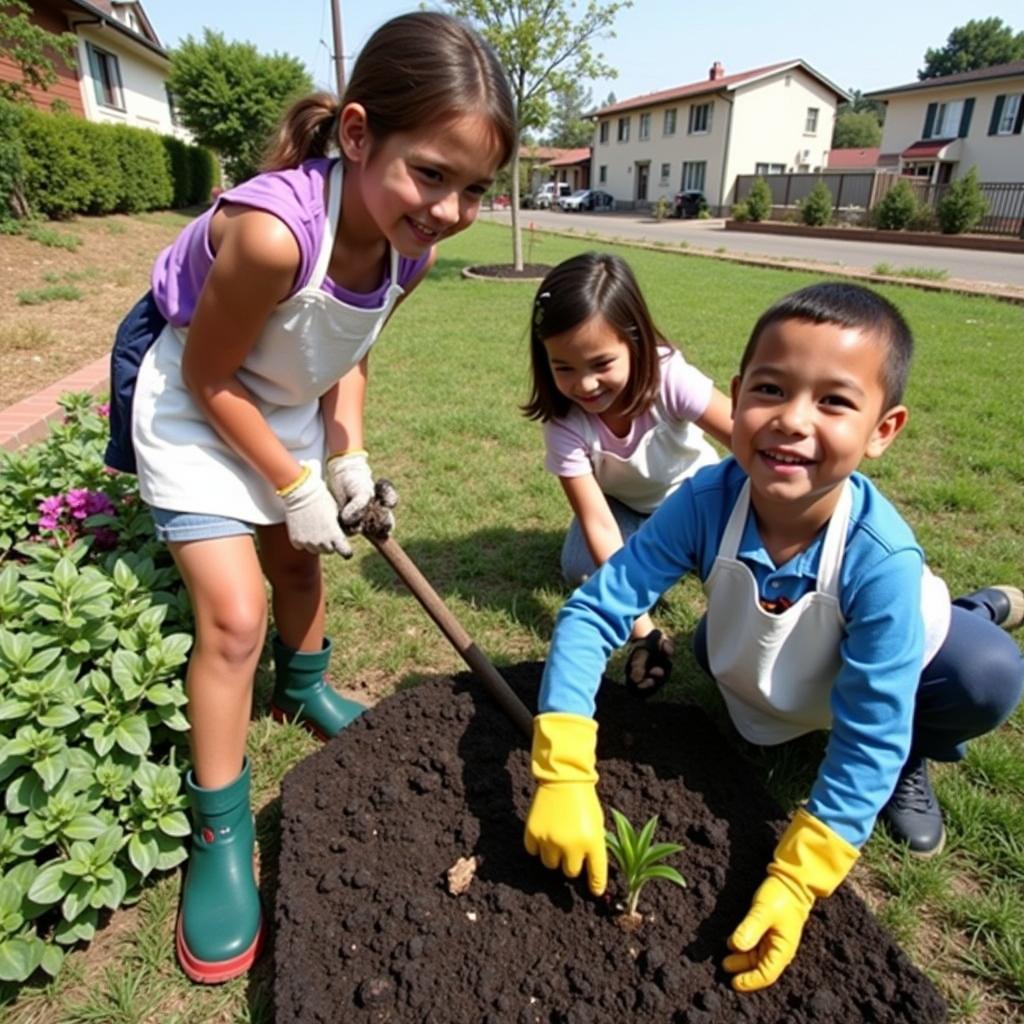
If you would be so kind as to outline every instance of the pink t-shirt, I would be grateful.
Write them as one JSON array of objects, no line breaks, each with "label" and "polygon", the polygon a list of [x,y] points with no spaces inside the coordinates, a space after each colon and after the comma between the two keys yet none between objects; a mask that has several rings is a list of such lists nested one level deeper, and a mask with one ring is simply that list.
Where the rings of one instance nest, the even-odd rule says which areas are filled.
[{"label": "pink t-shirt", "polygon": [[[602,450],[627,459],[636,449],[641,439],[655,424],[654,412],[649,409],[635,419],[625,437],[618,437],[609,430],[600,417],[586,412],[574,404],[567,417],[544,423],[544,436],[546,449],[545,468],[558,477],[584,476],[593,472],[590,444],[583,424],[588,421],[598,436]],[[712,380],[687,362],[677,349],[665,349],[661,361],[660,400],[669,420],[692,423],[702,417],[707,409],[714,386]]]},{"label": "pink t-shirt", "polygon": [[[295,237],[300,250],[300,261],[291,295],[307,285],[317,260],[326,218],[325,197],[326,181],[335,160],[315,157],[296,168],[260,174],[222,194],[214,205],[186,227],[174,242],[158,255],[151,276],[151,288],[156,305],[164,317],[176,328],[190,324],[201,290],[215,258],[209,240],[209,222],[222,203],[229,202],[252,207],[271,213],[283,221]],[[351,306],[373,309],[380,306],[390,284],[389,260],[385,262],[382,280],[372,292],[356,293],[337,285],[327,277],[322,284],[323,290]],[[428,254],[416,259],[399,257],[398,283],[404,287],[420,272],[428,259]]]}]

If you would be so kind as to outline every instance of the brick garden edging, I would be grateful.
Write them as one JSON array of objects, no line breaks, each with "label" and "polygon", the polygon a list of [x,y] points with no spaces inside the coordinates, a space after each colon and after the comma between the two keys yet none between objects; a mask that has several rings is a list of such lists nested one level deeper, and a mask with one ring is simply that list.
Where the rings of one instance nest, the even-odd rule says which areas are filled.
[{"label": "brick garden edging", "polygon": [[63,411],[58,404],[58,398],[65,393],[87,391],[97,396],[108,389],[110,354],[106,354],[71,374],[48,386],[35,394],[0,411],[0,448],[13,451],[23,446],[45,438],[52,422],[61,420]]},{"label": "brick garden edging", "polygon": [[821,227],[772,221],[766,222],[739,221],[727,218],[724,225],[726,230],[770,234],[825,238],[852,241],[864,241],[1020,253],[1024,253],[1024,240],[1007,237],[971,234],[959,235],[943,234],[938,232],[886,231],[878,229]]}]

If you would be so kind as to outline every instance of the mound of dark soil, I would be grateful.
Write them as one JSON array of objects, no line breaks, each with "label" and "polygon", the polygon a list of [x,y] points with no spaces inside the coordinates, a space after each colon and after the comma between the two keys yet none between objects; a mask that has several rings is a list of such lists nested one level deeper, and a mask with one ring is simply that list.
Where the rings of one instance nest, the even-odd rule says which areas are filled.
[{"label": "mound of dark soil", "polygon": [[516,270],[512,264],[483,264],[468,267],[463,270],[463,276],[472,279],[530,280],[541,280],[552,268],[550,264],[525,264],[522,270]]},{"label": "mound of dark soil", "polygon": [[[653,881],[640,898],[648,920],[631,934],[616,925],[619,880],[613,868],[609,898],[593,900],[581,880],[569,881],[524,852],[521,833],[533,787],[525,741],[469,676],[433,681],[384,700],[286,777],[282,799],[282,845],[276,916],[276,1009],[279,1022],[400,1022],[404,1024],[619,1024],[638,1020],[676,1024],[827,1024],[933,1024],[947,1020],[943,1000],[847,886],[815,908],[796,959],[776,985],[760,993],[738,996],[720,967],[727,937],[746,911],[785,821],[752,772],[699,709],[677,704],[640,704],[614,683],[604,685],[599,703],[601,794],[605,807],[618,807],[637,825],[656,812],[660,815],[659,839],[683,842],[686,849],[671,860],[688,880],[687,889]],[[532,709],[542,666],[528,663],[503,673]],[[450,895],[445,872],[462,857],[482,858],[466,893]]]}]

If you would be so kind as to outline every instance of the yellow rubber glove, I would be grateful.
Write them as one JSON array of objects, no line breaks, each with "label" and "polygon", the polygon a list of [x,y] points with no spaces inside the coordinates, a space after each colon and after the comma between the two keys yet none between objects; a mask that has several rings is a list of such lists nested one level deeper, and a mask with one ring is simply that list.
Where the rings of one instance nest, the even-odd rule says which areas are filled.
[{"label": "yellow rubber glove", "polygon": [[797,953],[804,925],[816,899],[829,896],[845,878],[859,855],[858,850],[812,815],[799,809],[778,843],[765,880],[755,893],[750,911],[727,941],[733,952],[723,960],[723,968],[733,975],[732,985],[738,992],[754,991],[773,985]]},{"label": "yellow rubber glove", "polygon": [[589,888],[594,895],[602,895],[607,885],[607,854],[603,811],[596,793],[596,748],[597,722],[583,716],[555,712],[535,716],[531,764],[533,775],[539,781],[526,822],[524,841],[528,854],[539,854],[546,867],[556,869],[560,866],[568,877],[578,877],[586,860]]}]

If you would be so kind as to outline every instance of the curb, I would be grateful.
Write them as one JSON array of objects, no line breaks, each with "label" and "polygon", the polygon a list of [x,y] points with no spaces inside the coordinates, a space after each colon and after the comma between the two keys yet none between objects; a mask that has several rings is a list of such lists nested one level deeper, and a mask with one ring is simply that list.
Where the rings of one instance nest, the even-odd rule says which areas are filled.
[{"label": "curb", "polygon": [[109,378],[109,353],[97,359],[35,394],[0,411],[0,446],[3,450],[12,451],[45,438],[53,422],[59,422],[63,416],[63,410],[58,403],[60,396],[68,392],[88,391],[95,396],[107,391]]}]

